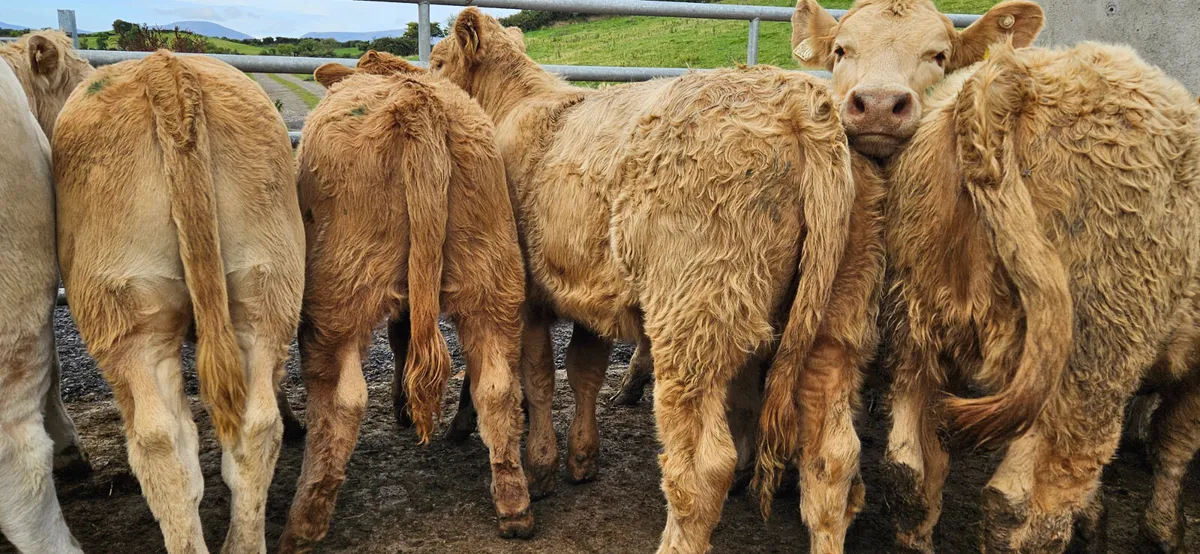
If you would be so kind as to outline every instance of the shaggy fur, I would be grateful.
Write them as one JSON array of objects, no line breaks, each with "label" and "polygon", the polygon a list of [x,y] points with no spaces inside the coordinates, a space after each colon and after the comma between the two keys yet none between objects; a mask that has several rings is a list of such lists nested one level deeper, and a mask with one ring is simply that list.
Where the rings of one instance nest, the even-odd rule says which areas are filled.
[{"label": "shaggy fur", "polygon": [[201,392],[224,450],[223,478],[233,491],[232,519],[224,552],[264,552],[264,508],[282,430],[274,392],[298,317],[303,278],[303,235],[295,191],[289,142],[280,116],[260,88],[233,67],[209,58],[177,58],[162,50],[144,59],[104,67],[73,92],[59,119],[53,143],[58,218],[59,258],[70,304],[82,336],[112,387],[125,424],[130,462],[171,552],[206,552],[197,509],[203,489],[195,427],[182,386],[179,345],[194,327]]},{"label": "shaggy fur", "polygon": [[308,119],[298,155],[298,183],[307,239],[307,276],[300,344],[308,401],[309,432],[304,467],[280,548],[283,552],[309,551],[325,534],[367,399],[360,358],[378,321],[405,313],[403,332],[393,327],[397,360],[406,358],[403,383],[411,415],[423,442],[428,440],[439,415],[442,393],[450,373],[449,352],[437,326],[439,313],[450,314],[460,334],[467,359],[470,392],[479,411],[481,436],[491,452],[492,489],[502,535],[529,536],[533,528],[528,491],[520,459],[520,387],[516,372],[525,281],[516,227],[490,120],[462,90],[423,71],[397,67],[392,56],[368,52],[355,72],[331,63],[316,70],[319,81],[332,87]]},{"label": "shaggy fur", "polygon": [[[773,350],[779,332],[780,349],[769,378],[764,418],[780,434],[799,433],[796,405],[805,383],[800,367],[824,342],[822,327],[835,334],[860,322],[829,324],[822,318],[844,265],[855,195],[845,137],[825,87],[808,76],[762,67],[725,70],[598,90],[576,88],[545,72],[525,55],[521,37],[472,7],[459,14],[452,36],[436,45],[430,66],[468,91],[495,121],[531,281],[522,366],[530,415],[526,465],[534,489],[553,483],[558,457],[549,411],[553,382],[548,326],[556,315],[573,320],[596,337],[577,346],[586,360],[615,340],[636,340],[644,331],[654,359],[656,420],[664,451],[660,458],[669,513],[659,552],[705,552],[733,476],[737,453],[726,416],[727,389],[743,369]],[[857,468],[857,440],[852,440],[853,457],[842,457],[814,488],[831,487],[847,506]],[[573,478],[587,475],[595,465],[594,427],[577,435],[573,424],[569,470]],[[578,407],[586,418],[603,373],[583,363],[572,380]],[[827,365],[841,376],[857,372],[839,347],[862,342],[857,338],[831,336]],[[849,406],[837,420],[837,427],[849,426]],[[791,448],[779,448],[773,456],[787,457]]]},{"label": "shaggy fur", "polygon": [[858,0],[838,22],[814,0],[798,0],[792,19],[792,55],[804,66],[832,71],[833,91],[853,148],[877,159],[890,157],[915,132],[922,113],[922,94],[950,72],[981,60],[990,45],[1010,38],[1017,47],[1029,46],[1040,31],[1043,19],[1041,8],[1030,1],[1010,0],[996,5],[979,20],[961,32],[955,30],[949,19],[940,13],[930,0]]},{"label": "shaggy fur", "polygon": [[76,86],[90,75],[93,69],[87,62],[74,53],[70,37],[58,31],[44,30],[23,36],[18,41],[0,46],[0,56],[13,70],[25,91],[29,105],[47,138],[53,136],[55,120],[71,92]]},{"label": "shaggy fur", "polygon": [[[1155,419],[1159,437],[1154,494],[1146,528],[1161,546],[1182,552],[1182,518],[1178,511],[1179,482],[1200,441],[1200,382],[1195,371],[1200,257],[1200,109],[1183,88],[1125,48],[1086,43],[1070,50],[992,48],[990,59],[947,80],[931,95],[921,129],[893,166],[888,185],[889,321],[895,377],[887,461],[898,479],[889,505],[913,507],[911,517],[897,519],[899,540],[908,547],[929,552],[949,459],[937,429],[967,427],[972,435],[996,441],[1014,438],[985,495],[987,552],[1051,552],[1064,550],[1071,538],[1073,521],[1099,517],[1099,475],[1117,447],[1124,405],[1143,381],[1164,388],[1168,401]],[[995,396],[941,403],[940,391],[959,390],[968,383]]]},{"label": "shaggy fur", "polygon": [[46,433],[55,417],[64,419],[66,444],[77,443],[73,425],[62,409],[56,384],[59,370],[55,353],[52,319],[57,286],[57,269],[54,256],[54,213],[49,144],[31,110],[21,83],[7,64],[0,64],[0,134],[6,142],[0,154],[0,255],[0,392],[0,497],[0,531],[20,552],[35,553],[81,552],[61,515],[51,474],[54,453],[59,437]]}]

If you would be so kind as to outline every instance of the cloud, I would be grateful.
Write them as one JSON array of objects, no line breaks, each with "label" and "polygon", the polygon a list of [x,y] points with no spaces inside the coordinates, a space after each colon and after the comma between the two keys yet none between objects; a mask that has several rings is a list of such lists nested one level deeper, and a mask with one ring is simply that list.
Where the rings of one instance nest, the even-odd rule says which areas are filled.
[{"label": "cloud", "polygon": [[173,17],[177,19],[202,20],[217,22],[223,22],[237,20],[259,20],[259,14],[231,6],[183,6],[172,8],[155,8],[156,13]]}]

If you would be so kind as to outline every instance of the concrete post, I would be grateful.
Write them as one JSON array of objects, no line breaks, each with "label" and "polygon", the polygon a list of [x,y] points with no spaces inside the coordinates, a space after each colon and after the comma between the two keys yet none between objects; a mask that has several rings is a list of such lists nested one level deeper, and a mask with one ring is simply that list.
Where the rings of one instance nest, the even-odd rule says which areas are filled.
[{"label": "concrete post", "polygon": [[428,63],[431,50],[431,43],[430,5],[428,1],[422,1],[418,6],[418,38],[419,42],[418,47],[419,61]]},{"label": "concrete post", "polygon": [[72,38],[73,42],[73,48],[79,49],[78,35],[74,10],[68,9],[58,9],[58,17],[60,30]]},{"label": "concrete post", "polygon": [[1182,82],[1194,94],[1200,94],[1200,0],[1038,0],[1046,14],[1046,25],[1037,42],[1041,46],[1070,45],[1086,40],[1131,45],[1147,61],[1161,68],[1169,75]]}]

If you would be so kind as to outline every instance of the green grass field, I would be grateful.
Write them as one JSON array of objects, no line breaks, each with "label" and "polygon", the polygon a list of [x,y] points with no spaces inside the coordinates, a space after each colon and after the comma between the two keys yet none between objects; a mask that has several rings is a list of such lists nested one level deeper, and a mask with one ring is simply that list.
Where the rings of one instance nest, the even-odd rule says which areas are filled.
[{"label": "green grass field", "polygon": [[[526,33],[527,52],[537,61],[549,64],[712,68],[746,62],[748,23],[741,21],[669,18],[641,16],[614,16],[560,24],[550,28]],[[759,63],[791,68],[797,67],[790,55],[790,24],[783,22],[764,22],[760,24]],[[933,0],[941,11],[951,13],[982,13],[1000,0]],[[725,0],[721,3],[793,7],[796,0]],[[831,8],[848,8],[852,0],[822,0],[822,5]]]},{"label": "green grass field", "polygon": [[[261,54],[265,48],[245,44],[220,38],[205,37],[210,47],[230,50],[238,54],[246,54],[250,55]],[[109,36],[107,44],[102,48],[98,45],[99,37],[92,35],[86,35],[80,37],[81,46],[91,49],[116,49],[116,36]]]},{"label": "green grass field", "polygon": [[277,74],[268,74],[268,77],[292,91],[307,105],[310,110],[316,106],[320,100],[317,96],[310,92],[302,86]]}]

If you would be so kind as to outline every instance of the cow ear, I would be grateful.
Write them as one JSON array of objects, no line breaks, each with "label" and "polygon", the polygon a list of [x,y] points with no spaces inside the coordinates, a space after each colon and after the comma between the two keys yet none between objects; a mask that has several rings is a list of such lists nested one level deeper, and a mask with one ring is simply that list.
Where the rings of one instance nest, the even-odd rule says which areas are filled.
[{"label": "cow ear", "polygon": [[454,29],[455,39],[465,55],[469,58],[474,56],[480,47],[480,32],[483,26],[483,15],[477,8],[471,7],[462,11],[456,19]]},{"label": "cow ear", "polygon": [[353,69],[339,63],[326,63],[317,68],[314,73],[314,79],[327,89],[354,73]]},{"label": "cow ear", "polygon": [[524,40],[524,35],[522,31],[519,27],[506,27],[505,32],[515,39],[516,42],[522,52],[526,52],[526,48]]},{"label": "cow ear", "polygon": [[791,43],[793,56],[801,65],[811,68],[832,69],[833,61],[831,56],[834,30],[837,24],[836,19],[814,0],[798,0],[791,19],[792,27]]},{"label": "cow ear", "polygon": [[30,66],[34,73],[38,74],[47,75],[54,73],[59,68],[60,58],[59,48],[48,38],[40,34],[33,34],[28,41],[28,51]]},{"label": "cow ear", "polygon": [[946,68],[947,73],[973,64],[985,59],[988,49],[994,44],[1010,40],[1013,48],[1022,48],[1031,45],[1042,29],[1044,21],[1043,9],[1035,3],[1023,0],[1010,0],[996,5],[978,20],[957,35]]}]

